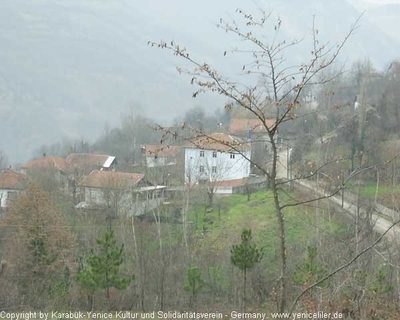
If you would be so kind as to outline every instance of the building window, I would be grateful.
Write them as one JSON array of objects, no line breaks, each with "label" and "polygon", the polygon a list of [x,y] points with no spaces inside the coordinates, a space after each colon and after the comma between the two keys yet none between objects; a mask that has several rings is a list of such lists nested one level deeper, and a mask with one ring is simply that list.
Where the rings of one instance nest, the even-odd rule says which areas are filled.
[{"label": "building window", "polygon": [[7,199],[9,200],[13,200],[17,198],[17,192],[13,191],[8,191],[7,194]]},{"label": "building window", "polygon": [[201,172],[199,173],[204,173],[205,172],[204,167],[205,166],[200,166],[199,171]]},{"label": "building window", "polygon": [[215,151],[213,151],[212,157],[215,158],[217,158],[217,152]]},{"label": "building window", "polygon": [[235,154],[233,153],[230,154],[230,159],[235,159]]},{"label": "building window", "polygon": [[217,173],[217,167],[216,166],[212,166],[212,173]]},{"label": "building window", "polygon": [[200,152],[200,157],[204,157],[205,155],[204,151],[202,149]]}]

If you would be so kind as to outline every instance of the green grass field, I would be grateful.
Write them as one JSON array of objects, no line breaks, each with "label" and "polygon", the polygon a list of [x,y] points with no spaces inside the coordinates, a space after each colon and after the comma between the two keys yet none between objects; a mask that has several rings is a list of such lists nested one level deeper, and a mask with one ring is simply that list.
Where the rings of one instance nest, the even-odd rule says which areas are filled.
[{"label": "green grass field", "polygon": [[[275,260],[279,246],[278,242],[279,238],[277,220],[271,191],[262,190],[253,194],[250,201],[246,201],[248,196],[236,194],[231,196],[215,197],[213,209],[210,213],[205,212],[204,206],[197,206],[188,214],[194,228],[194,233],[198,240],[198,250],[207,250],[211,249],[218,254],[227,254],[231,246],[240,242],[240,237],[244,228],[251,228],[254,240],[259,246],[264,248],[264,254],[268,259]],[[328,216],[321,211],[318,217],[318,231],[316,231],[315,208],[299,206],[286,208],[284,212],[285,217],[286,237],[288,251],[303,249],[315,242],[316,234],[323,232],[339,235],[346,233],[346,228],[337,221],[329,221]],[[286,201],[287,197],[282,195],[282,200]]]}]

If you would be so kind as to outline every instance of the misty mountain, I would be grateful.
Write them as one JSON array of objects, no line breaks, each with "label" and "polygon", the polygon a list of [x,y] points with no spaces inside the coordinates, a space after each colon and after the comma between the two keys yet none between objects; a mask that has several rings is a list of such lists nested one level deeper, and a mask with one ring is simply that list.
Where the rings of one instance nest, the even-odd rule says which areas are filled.
[{"label": "misty mountain", "polygon": [[[139,1],[65,0],[1,0],[0,5],[0,133],[3,138],[0,145],[13,163],[26,160],[38,146],[54,142],[64,137],[77,138],[83,136],[94,139],[99,135],[106,123],[113,125],[118,123],[121,112],[133,106],[142,114],[165,123],[191,107],[200,105],[211,111],[223,105],[226,99],[218,96],[201,96],[197,99],[191,99],[192,88],[187,78],[178,75],[175,68],[183,62],[166,52],[147,46],[149,40],[174,40],[185,45],[195,57],[233,73],[242,66],[241,56],[223,57],[223,51],[238,45],[231,37],[216,29],[214,24],[221,17],[233,16],[237,7],[251,11],[255,8],[246,1],[210,1],[195,2],[180,0],[163,1],[159,0]],[[272,12],[271,20],[282,19],[282,39],[305,38],[301,49],[290,52],[289,62],[308,59],[313,14],[322,42],[334,43],[341,40],[360,13],[345,0],[329,1],[314,0],[305,2],[292,0],[280,1],[275,0],[259,4]],[[341,60],[349,62],[369,56],[377,67],[382,67],[395,57],[400,48],[399,42],[365,18],[346,47]]]},{"label": "misty mountain", "polygon": [[[397,31],[400,30],[400,4],[389,4],[385,5],[379,6],[374,6],[366,10],[365,17],[375,24],[378,28],[382,30],[390,36],[397,41],[400,41],[400,33]],[[400,54],[397,54],[397,59],[400,55]]]}]

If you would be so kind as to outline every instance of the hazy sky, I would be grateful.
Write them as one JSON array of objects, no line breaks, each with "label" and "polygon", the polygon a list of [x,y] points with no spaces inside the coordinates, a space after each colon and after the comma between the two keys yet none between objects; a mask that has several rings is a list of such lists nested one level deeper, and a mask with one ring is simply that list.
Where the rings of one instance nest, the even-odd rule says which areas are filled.
[{"label": "hazy sky", "polygon": [[369,9],[375,7],[381,6],[389,4],[400,4],[400,0],[349,0],[350,3],[354,5],[357,9],[362,10]]},{"label": "hazy sky", "polygon": [[374,4],[381,5],[393,3],[400,4],[400,0],[364,0],[363,2]]},{"label": "hazy sky", "polygon": [[[188,77],[178,75],[176,66],[185,67],[185,62],[166,51],[148,47],[148,41],[172,40],[186,47],[196,60],[215,66],[231,80],[243,77],[242,66],[246,58],[244,54],[233,54],[235,47],[243,48],[244,44],[231,35],[227,35],[214,26],[221,17],[228,20],[238,18],[235,8],[245,8],[247,12],[255,12],[257,6],[264,7],[268,13],[273,12],[268,29],[273,32],[272,26],[279,18],[283,23],[281,39],[306,39],[292,52],[287,51],[287,64],[296,64],[305,59],[310,41],[314,13],[322,41],[331,43],[340,42],[361,11],[368,11],[357,32],[342,53],[342,60],[350,64],[352,59],[370,57],[379,68],[384,68],[386,63],[400,52],[399,37],[400,22],[398,11],[378,5],[390,3],[400,3],[400,0],[311,0],[303,2],[296,0],[205,0],[199,1],[177,0],[117,1],[83,0],[0,0],[0,62],[0,111],[1,117],[0,136],[11,137],[0,141],[0,150],[4,150],[12,161],[25,161],[39,145],[54,143],[63,139],[84,137],[93,141],[103,132],[105,124],[111,127],[118,125],[122,114],[133,108],[142,115],[150,117],[163,124],[168,124],[173,118],[182,116],[187,109],[196,106],[201,106],[211,113],[218,108],[222,111],[227,99],[219,95],[199,95],[197,99],[192,98],[193,88]],[[386,11],[394,14],[389,17]],[[351,3],[358,11],[347,3]]]},{"label": "hazy sky", "polygon": [[373,7],[385,5],[390,4],[400,4],[400,0],[350,0],[351,3],[360,9],[367,9]]}]

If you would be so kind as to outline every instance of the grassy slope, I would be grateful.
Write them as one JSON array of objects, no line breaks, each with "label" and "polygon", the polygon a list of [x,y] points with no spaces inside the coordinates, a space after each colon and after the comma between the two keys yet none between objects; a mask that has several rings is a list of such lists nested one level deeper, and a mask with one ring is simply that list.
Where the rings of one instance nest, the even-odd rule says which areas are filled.
[{"label": "grassy slope", "polygon": [[[206,221],[203,221],[204,213],[204,207],[197,207],[194,211],[190,213],[189,218],[193,223],[198,241],[197,245],[195,249],[200,252],[204,250],[211,250],[216,254],[229,255],[229,251],[232,245],[240,242],[240,235],[244,228],[251,228],[255,242],[265,250],[265,257],[270,261],[277,261],[278,243],[278,234],[277,221],[273,205],[272,194],[268,191],[262,190],[252,195],[251,200],[247,202],[247,196],[238,194],[227,197],[222,197],[215,199],[213,212],[206,213]],[[315,228],[315,209],[300,206],[298,207],[290,207],[285,210],[286,236],[288,254],[295,250],[303,252],[307,246],[314,243],[316,235]],[[320,214],[319,219],[320,229],[331,230],[328,232],[337,234],[345,232],[345,228],[337,222],[333,222],[329,223],[326,216]],[[220,219],[218,213],[218,206],[221,205]],[[196,213],[197,215],[197,229],[196,226]]]}]

